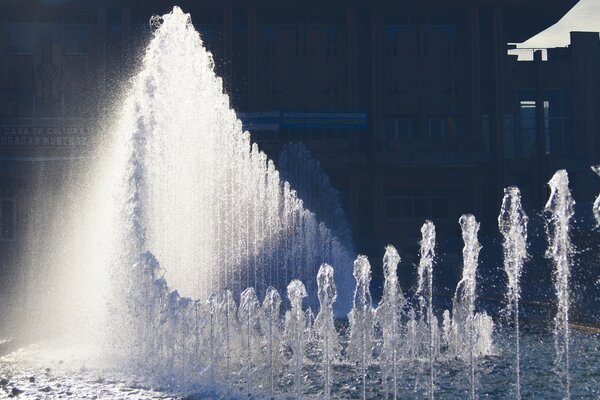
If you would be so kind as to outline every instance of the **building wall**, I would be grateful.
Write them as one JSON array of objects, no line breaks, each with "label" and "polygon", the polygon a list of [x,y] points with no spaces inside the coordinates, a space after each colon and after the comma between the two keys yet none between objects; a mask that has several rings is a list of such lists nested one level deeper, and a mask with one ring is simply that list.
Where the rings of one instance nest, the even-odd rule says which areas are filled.
[{"label": "building wall", "polygon": [[[571,48],[551,50],[548,61],[519,62],[507,53],[507,43],[526,31],[514,12],[515,4],[479,6],[475,1],[452,6],[383,3],[341,2],[280,7],[266,1],[247,5],[183,2],[211,52],[235,110],[245,113],[272,112],[365,113],[367,126],[287,127],[253,131],[253,136],[274,160],[285,141],[303,141],[319,158],[341,192],[354,229],[358,250],[378,258],[387,242],[409,249],[416,247],[421,223],[428,217],[437,224],[441,239],[458,237],[458,219],[461,213],[474,212],[482,222],[484,234],[494,232],[503,186],[522,185],[528,206],[539,210],[546,196],[544,184],[556,168],[567,167],[574,171],[574,185],[590,198],[592,176],[588,168],[598,154],[600,56],[598,34],[573,34]],[[42,5],[36,2],[14,3],[0,16],[0,158],[22,157],[20,163],[11,164],[5,175],[12,179],[11,169],[34,171],[41,157],[66,158],[85,155],[95,143],[94,128],[111,113],[110,104],[139,63],[140,50],[149,37],[148,16],[169,11],[166,1],[143,2],[130,0]],[[13,186],[28,187],[28,173],[22,172]],[[559,11],[559,0],[546,6]],[[538,24],[551,24],[550,16]]]}]

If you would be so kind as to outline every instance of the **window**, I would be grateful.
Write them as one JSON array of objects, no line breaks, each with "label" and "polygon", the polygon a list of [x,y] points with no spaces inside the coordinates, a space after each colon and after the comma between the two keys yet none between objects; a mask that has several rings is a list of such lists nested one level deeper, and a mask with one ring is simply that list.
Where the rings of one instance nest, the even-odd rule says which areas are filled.
[{"label": "window", "polygon": [[390,24],[384,26],[384,44],[385,54],[387,57],[405,60],[408,58],[416,58],[418,55],[419,45],[418,34],[419,30],[418,26],[409,24],[405,25],[397,24]]},{"label": "window", "polygon": [[446,141],[448,138],[448,118],[442,118],[436,117],[428,119],[428,127],[429,139],[433,142],[437,142]]},{"label": "window", "polygon": [[422,191],[417,189],[413,189],[407,192],[396,193],[396,191],[388,192],[385,199],[385,214],[388,219],[414,219],[423,220],[429,218],[438,218],[443,219],[449,217],[449,195],[431,190]]},{"label": "window", "polygon": [[29,87],[24,87],[14,91],[14,95],[13,99],[14,103],[14,111],[12,116],[23,118],[32,118],[34,109],[33,105],[34,99],[33,88]]},{"label": "window", "polygon": [[1,230],[2,240],[13,240],[16,235],[16,204],[14,200],[4,199],[1,202],[1,224],[2,232]]},{"label": "window", "polygon": [[517,90],[517,102],[518,112],[512,125],[505,132],[505,152],[508,158],[527,158],[531,157],[536,153],[537,141],[537,117],[535,95],[535,90],[525,88]]},{"label": "window", "polygon": [[73,55],[90,53],[90,24],[65,24],[64,29],[64,42],[65,54]]},{"label": "window", "polygon": [[455,39],[456,35],[456,26],[452,25],[427,25],[427,41],[430,48],[427,49],[427,54],[433,53],[437,52],[450,58],[456,57],[456,43]]},{"label": "window", "polygon": [[431,218],[431,213],[430,211],[431,207],[431,199],[423,196],[414,196],[413,201],[414,217],[421,218]]},{"label": "window", "polygon": [[517,134],[515,128],[515,120],[513,114],[505,114],[504,119],[504,138],[505,156],[510,159],[513,159],[517,157],[518,149],[518,141]]},{"label": "window", "polygon": [[490,151],[490,115],[486,113],[481,115],[481,132],[483,149],[485,153],[489,153]]},{"label": "window", "polygon": [[49,43],[53,45],[59,44],[63,43],[64,39],[64,30],[63,32],[64,25],[59,23],[37,23],[35,26],[36,37],[35,35],[36,44],[41,43]]},{"label": "window", "polygon": [[432,197],[432,210],[431,214],[433,218],[449,218],[449,212],[448,197]]},{"label": "window", "polygon": [[264,46],[265,56],[270,57],[268,56],[274,57],[276,54],[276,36],[277,32],[275,28],[266,27],[263,30],[262,34],[264,42]]},{"label": "window", "polygon": [[327,40],[326,55],[329,56],[337,56],[338,51],[337,48],[337,28],[333,27],[327,27],[325,28],[327,35]]},{"label": "window", "polygon": [[8,42],[7,43],[7,48],[9,53],[19,55],[27,55],[32,53],[34,42],[34,25],[31,23],[5,23],[4,27]]},{"label": "window", "polygon": [[546,148],[546,154],[551,154],[560,157],[567,157],[573,154],[574,140],[572,133],[573,122],[572,117],[571,91],[567,89],[552,89],[545,92],[544,112],[545,122]]},{"label": "window", "polygon": [[384,118],[383,123],[383,139],[386,141],[409,141],[418,137],[417,121],[416,117],[393,117],[391,118]]},{"label": "window", "polygon": [[525,158],[533,156],[535,153],[537,124],[536,117],[536,102],[531,100],[520,100],[520,134],[518,140],[516,151],[516,157],[521,158]]}]

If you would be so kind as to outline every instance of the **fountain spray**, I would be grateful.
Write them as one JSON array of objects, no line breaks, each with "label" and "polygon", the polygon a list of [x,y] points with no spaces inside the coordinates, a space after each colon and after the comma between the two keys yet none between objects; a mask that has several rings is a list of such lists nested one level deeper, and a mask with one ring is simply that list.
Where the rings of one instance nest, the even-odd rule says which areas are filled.
[{"label": "fountain spray", "polygon": [[[397,271],[397,267],[400,261],[400,257],[396,249],[392,246],[388,244],[383,259],[383,265],[385,280],[382,299],[376,311],[375,318],[377,325],[381,328],[383,335],[383,348],[381,354],[382,372],[384,384],[388,392],[392,391],[394,400],[398,398],[398,380],[400,357],[401,334],[400,327],[403,311],[406,301],[398,282]],[[389,377],[390,373],[392,380],[392,387],[389,391]]]},{"label": "fountain spray", "polygon": [[504,269],[508,278],[507,293],[507,311],[509,315],[514,315],[516,338],[516,398],[521,400],[520,365],[520,342],[519,319],[520,279],[523,265],[527,257],[527,230],[528,218],[522,208],[520,190],[516,187],[509,187],[504,190],[505,194],[503,200],[500,214],[498,218],[499,229],[503,237],[504,259]]},{"label": "fountain spray", "polygon": [[[597,228],[599,228],[600,226],[600,195],[598,195],[593,204],[593,213],[597,223]],[[600,165],[596,165],[591,167],[594,172],[599,176],[600,176]]]},{"label": "fountain spray", "polygon": [[262,305],[261,322],[261,328],[267,343],[267,367],[269,371],[268,382],[270,393],[274,394],[274,378],[275,372],[279,364],[279,357],[280,337],[278,327],[279,315],[281,303],[281,297],[275,288],[269,287],[266,292],[265,298]]},{"label": "fountain spray", "polygon": [[362,381],[362,400],[366,399],[366,388],[367,368],[370,363],[372,354],[373,328],[373,313],[372,300],[369,287],[371,278],[371,267],[366,256],[359,255],[354,263],[354,269],[353,273],[356,281],[356,285],[354,296],[353,307],[348,317],[350,325],[350,340],[347,351],[350,359],[358,364],[360,369]]},{"label": "fountain spray", "polygon": [[435,247],[436,233],[434,224],[430,221],[426,221],[421,229],[422,236],[420,252],[420,261],[418,267],[418,282],[417,293],[419,297],[420,313],[422,317],[426,314],[426,324],[429,334],[429,347],[428,352],[430,375],[430,387],[429,398],[433,400],[435,387],[434,382],[435,335],[437,326],[437,321],[433,314],[433,263],[435,255]]},{"label": "fountain spray", "polygon": [[288,343],[292,350],[293,356],[294,380],[294,392],[297,399],[301,398],[301,374],[305,343],[304,338],[304,332],[306,324],[302,307],[303,299],[307,297],[305,286],[300,280],[292,280],[287,288],[287,295],[292,307],[286,314],[286,338]]},{"label": "fountain spray", "polygon": [[464,244],[463,253],[463,269],[462,278],[457,287],[454,300],[453,319],[453,325],[459,326],[463,334],[462,336],[466,335],[466,344],[468,348],[468,359],[470,366],[470,395],[473,400],[477,398],[476,391],[475,358],[474,352],[476,331],[475,316],[476,282],[476,272],[478,264],[478,259],[481,248],[477,236],[480,226],[473,215],[467,214],[461,216],[459,220],[461,227]]},{"label": "fountain spray", "polygon": [[340,345],[339,338],[335,329],[333,306],[337,297],[337,292],[334,280],[334,268],[327,264],[322,264],[317,275],[318,295],[320,304],[320,308],[315,321],[315,326],[323,355],[322,355],[324,371],[325,389],[325,398],[330,399],[331,395],[332,373],[332,362],[339,358]]},{"label": "fountain spray", "polygon": [[255,353],[257,350],[258,337],[257,339],[257,328],[259,320],[259,316],[260,304],[256,295],[254,288],[248,288],[240,294],[240,305],[238,311],[238,319],[241,325],[242,341],[244,350],[243,367],[246,371],[246,382],[250,389],[253,381],[252,376],[254,371],[255,359]]},{"label": "fountain spray", "polygon": [[568,175],[565,170],[558,170],[549,182],[551,193],[544,210],[546,219],[546,230],[548,241],[546,256],[551,259],[554,265],[554,281],[558,304],[555,319],[555,337],[556,363],[565,392],[564,397],[569,400],[570,396],[569,349],[569,338],[570,334],[569,323],[569,291],[570,269],[573,251],[573,247],[570,238],[570,221],[574,213],[574,207],[575,203],[570,192]]}]

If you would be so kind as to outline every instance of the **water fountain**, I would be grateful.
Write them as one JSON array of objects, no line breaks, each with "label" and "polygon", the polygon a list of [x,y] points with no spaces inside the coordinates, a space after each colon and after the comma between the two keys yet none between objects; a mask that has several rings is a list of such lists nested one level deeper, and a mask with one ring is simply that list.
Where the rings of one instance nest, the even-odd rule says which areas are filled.
[{"label": "water fountain", "polygon": [[332,233],[349,252],[354,252],[354,247],[352,236],[352,230],[345,214],[341,194],[333,186],[328,176],[321,166],[304,144],[291,142],[284,145],[280,152],[277,164],[281,178],[289,182],[294,188],[306,207],[310,210],[330,229]]},{"label": "water fountain", "polygon": [[[481,391],[503,393],[504,383],[491,383],[477,370],[499,360],[495,367],[501,368],[509,344],[501,334],[495,337],[493,320],[478,304],[479,224],[473,215],[463,215],[459,221],[464,242],[462,276],[454,293],[452,309],[443,311],[441,328],[436,314],[434,268],[437,230],[430,220],[422,226],[416,290],[403,292],[398,281],[399,254],[393,246],[387,246],[383,260],[383,297],[374,305],[370,293],[371,266],[366,256],[355,256],[343,224],[335,226],[340,198],[321,194],[333,192],[301,148],[288,149],[286,176],[300,188],[321,185],[317,196],[308,194],[316,204],[326,204],[316,215],[307,209],[290,184],[281,179],[276,168],[243,131],[214,72],[212,60],[186,14],[176,7],[170,14],[152,20],[155,29],[139,74],[134,80],[105,155],[101,153],[86,180],[93,183],[74,193],[72,203],[81,205],[67,225],[85,227],[57,235],[67,244],[63,247],[31,249],[30,259],[56,269],[39,275],[42,294],[28,293],[41,316],[44,299],[60,311],[49,316],[71,339],[93,344],[95,352],[83,357],[103,365],[135,377],[152,387],[188,393],[207,389],[212,398],[312,397],[411,398],[476,398]],[[568,398],[575,386],[570,383],[574,375],[580,389],[587,375],[570,371],[569,282],[572,248],[568,232],[573,210],[566,171],[559,171],[549,183],[552,191],[546,210],[549,245],[547,255],[554,262],[558,309],[555,320],[556,362]],[[527,397],[533,368],[520,368],[529,348],[529,354],[543,354],[543,341],[533,334],[519,334],[520,277],[527,254],[527,223],[518,188],[507,188],[498,222],[503,239],[507,280],[507,308],[514,316],[516,332],[516,368],[506,375],[516,374],[517,398]],[[315,176],[298,180],[296,155]],[[536,387],[534,395],[549,396],[556,393],[551,387]],[[88,377],[80,366],[77,372],[61,376],[66,383],[71,375]],[[583,394],[599,395],[586,383]],[[347,316],[349,330],[335,318]],[[585,362],[600,363],[590,351]],[[599,219],[600,197],[593,207]],[[581,348],[590,343],[576,336]],[[0,374],[8,370],[0,358]],[[284,288],[290,303],[281,301]],[[426,389],[417,383],[427,377]],[[44,326],[36,318],[32,326]],[[100,385],[100,397],[108,390]]]},{"label": "water fountain", "polygon": [[[597,222],[597,226],[599,226],[600,228],[600,194],[596,199],[593,204],[593,210],[594,216]],[[600,165],[596,165],[598,166],[593,166],[592,169],[599,177],[600,175]]]},{"label": "water fountain", "polygon": [[302,382],[301,375],[306,343],[304,335],[306,324],[302,307],[303,299],[307,296],[304,284],[298,280],[293,280],[288,286],[287,290],[288,298],[291,304],[291,309],[286,313],[285,322],[286,339],[293,354],[292,366],[294,374],[293,386],[296,397],[301,397],[301,390]]},{"label": "water fountain", "polygon": [[401,322],[403,317],[406,300],[399,285],[398,278],[397,267],[400,261],[400,257],[397,251],[393,246],[389,245],[386,249],[383,261],[383,267],[385,280],[383,294],[382,298],[376,311],[375,318],[376,324],[379,325],[382,332],[383,340],[381,361],[383,377],[383,384],[386,394],[391,393],[394,399],[398,399],[398,382],[402,351],[401,349],[403,336],[401,329]]},{"label": "water fountain", "polygon": [[452,318],[450,327],[451,332],[447,334],[449,350],[457,357],[463,358],[468,362],[470,370],[470,398],[474,400],[477,396],[476,358],[492,353],[492,348],[488,345],[492,342],[491,337],[493,329],[493,323],[491,319],[485,312],[481,313],[475,313],[476,289],[476,276],[478,264],[479,253],[481,249],[477,236],[479,229],[479,224],[473,215],[462,215],[459,221],[461,227],[464,244],[463,253],[463,270],[462,277],[457,286],[453,302]]},{"label": "water fountain", "polygon": [[333,307],[337,297],[337,292],[334,280],[334,272],[332,267],[324,263],[320,269],[317,278],[319,294],[320,308],[315,321],[315,327],[319,339],[322,356],[323,372],[323,376],[325,384],[325,396],[328,400],[331,396],[332,374],[332,367],[333,363],[339,360],[341,347],[335,325]]},{"label": "water fountain", "polygon": [[566,170],[558,170],[549,182],[551,193],[545,208],[547,223],[546,227],[548,240],[548,248],[545,256],[551,259],[554,265],[554,282],[558,302],[557,311],[554,321],[555,327],[556,367],[559,371],[564,389],[566,399],[570,398],[570,376],[569,345],[570,328],[569,323],[570,272],[573,249],[570,238],[570,221],[574,213],[574,202],[570,193],[568,176]]},{"label": "water fountain", "polygon": [[373,324],[374,310],[372,306],[372,300],[369,287],[371,279],[371,266],[365,256],[358,256],[354,263],[354,275],[356,282],[356,286],[354,294],[353,308],[348,316],[350,327],[350,334],[347,352],[350,360],[358,365],[362,382],[362,400],[366,399],[367,373],[367,369],[372,360],[373,332]]},{"label": "water fountain", "polygon": [[504,239],[503,243],[504,251],[504,269],[508,279],[507,290],[507,311],[509,315],[514,316],[515,331],[516,343],[515,341],[516,363],[515,367],[516,379],[516,398],[521,400],[520,363],[520,340],[519,317],[520,281],[523,265],[527,255],[527,230],[528,218],[522,208],[520,190],[515,187],[507,187],[505,191],[500,214],[498,218],[499,229]]},{"label": "water fountain", "polygon": [[426,221],[421,229],[422,237],[420,253],[421,257],[418,267],[418,278],[417,293],[419,297],[419,305],[421,318],[427,328],[429,336],[428,339],[429,344],[428,349],[428,354],[430,373],[430,382],[429,398],[433,400],[435,387],[434,382],[434,360],[436,356],[435,347],[437,332],[438,322],[433,312],[433,264],[435,253],[435,225],[430,221]]},{"label": "water fountain", "polygon": [[281,336],[279,330],[279,318],[281,302],[281,297],[275,288],[269,286],[263,302],[261,316],[262,320],[260,325],[264,336],[266,340],[268,373],[268,388],[270,393],[274,394],[276,372],[280,369],[280,363],[279,350],[281,343]]}]

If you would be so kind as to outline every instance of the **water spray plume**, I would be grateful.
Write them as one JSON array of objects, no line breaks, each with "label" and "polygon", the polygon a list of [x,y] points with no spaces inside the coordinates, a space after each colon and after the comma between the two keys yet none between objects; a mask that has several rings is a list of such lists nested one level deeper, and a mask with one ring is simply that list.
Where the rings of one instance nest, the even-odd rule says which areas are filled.
[{"label": "water spray plume", "polygon": [[514,317],[516,342],[516,367],[516,398],[521,400],[520,357],[519,301],[520,299],[520,280],[524,263],[527,257],[527,230],[528,218],[522,208],[520,190],[516,187],[509,187],[504,190],[505,194],[503,200],[500,214],[498,218],[498,223],[500,231],[503,237],[504,261],[504,269],[508,279],[507,290],[507,308],[508,314]]},{"label": "water spray plume", "polygon": [[546,228],[548,243],[546,255],[554,265],[554,282],[557,299],[557,312],[554,319],[555,325],[555,345],[556,355],[555,364],[564,389],[564,398],[570,398],[570,370],[569,349],[570,335],[569,318],[570,296],[570,281],[573,247],[570,237],[570,221],[574,214],[574,202],[569,189],[569,179],[566,170],[558,170],[548,183],[551,190],[550,196],[544,210],[546,219]]}]

